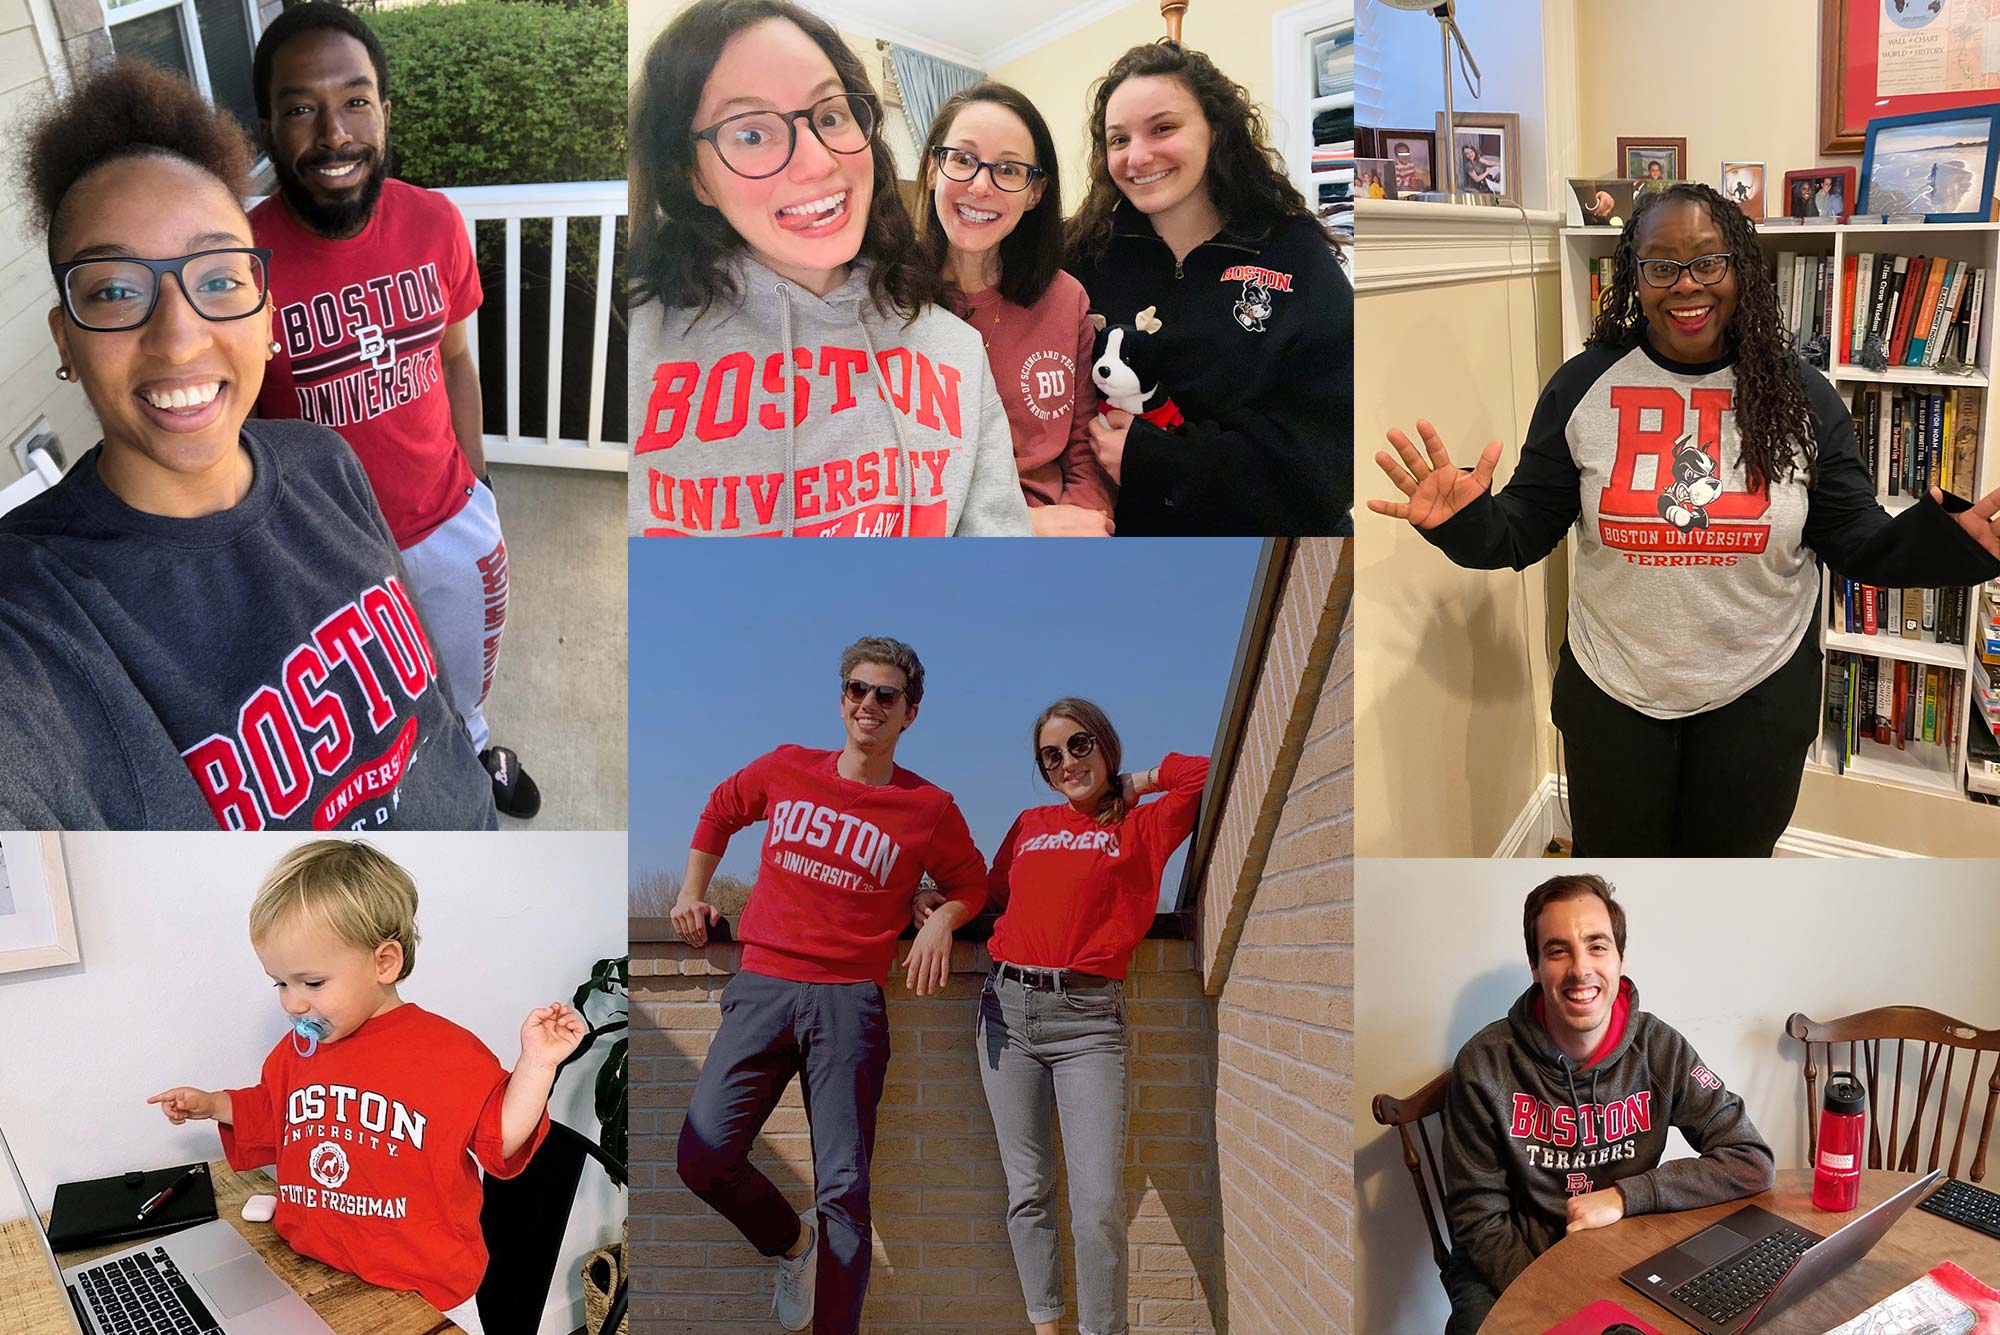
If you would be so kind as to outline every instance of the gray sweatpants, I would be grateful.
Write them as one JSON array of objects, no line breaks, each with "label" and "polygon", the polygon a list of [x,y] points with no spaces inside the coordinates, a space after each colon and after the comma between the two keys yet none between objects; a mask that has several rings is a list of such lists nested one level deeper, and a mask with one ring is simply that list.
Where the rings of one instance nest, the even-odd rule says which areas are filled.
[{"label": "gray sweatpants", "polygon": [[1008,1188],[1007,1225],[1030,1322],[1057,1321],[1065,1314],[1061,1253],[1055,1211],[1058,1113],[1076,1256],[1079,1335],[1122,1335],[1127,1329],[1127,1225],[1123,1179],[1127,1125],[1127,1034],[1122,982],[1109,980],[1059,991],[1029,989],[1017,979],[989,975],[982,992],[976,1033],[982,1081],[993,1120]]},{"label": "gray sweatpants", "polygon": [[471,496],[457,514],[401,554],[423,625],[442,668],[448,699],[467,727],[476,752],[488,749],[489,733],[482,706],[490,690],[505,625],[508,591],[507,555],[492,492],[476,482]]}]

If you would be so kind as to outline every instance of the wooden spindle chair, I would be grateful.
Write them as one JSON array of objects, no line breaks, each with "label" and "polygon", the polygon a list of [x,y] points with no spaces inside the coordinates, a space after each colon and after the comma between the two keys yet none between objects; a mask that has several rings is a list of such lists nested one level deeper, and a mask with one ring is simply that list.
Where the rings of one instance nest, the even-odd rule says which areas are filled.
[{"label": "wooden spindle chair", "polygon": [[[1845,1044],[1846,1066],[1867,1087],[1868,1168],[1905,1172],[1927,1171],[1941,1166],[1954,1092],[1959,1094],[1956,1127],[1949,1137],[1950,1155],[1946,1170],[1951,1177],[1979,1184],[1985,1178],[2000,1100],[2000,1031],[1982,1030],[1928,1009],[1894,1005],[1821,1022],[1796,1012],[1786,1021],[1786,1033],[1805,1044],[1804,1068],[1811,1161],[1816,1161],[1819,1102],[1817,1084],[1822,1062],[1831,1076],[1839,1046]],[[1970,1147],[1966,1135],[1982,1092],[1984,1106]],[[1891,1102],[1885,1127],[1879,1094],[1886,1081]],[[1902,1118],[1906,1082],[1914,1084],[1907,1123]],[[1934,1088],[1938,1097],[1930,1117],[1925,1114]],[[1914,1057],[1905,1082],[1906,1055]],[[1884,1051],[1884,1043],[1894,1043],[1893,1056]],[[1991,1053],[1991,1070],[1980,1077]],[[1928,1129],[1928,1155],[1921,1143]],[[1962,1084],[1955,1076],[1963,1068]]]},{"label": "wooden spindle chair", "polygon": [[1375,1122],[1395,1128],[1401,1140],[1405,1166],[1409,1171],[1422,1211],[1442,1285],[1448,1267],[1452,1241],[1444,1213],[1441,1165],[1424,1119],[1436,1116],[1439,1121],[1439,1137],[1442,1141],[1442,1116],[1451,1074],[1446,1070],[1413,1094],[1402,1098],[1378,1093],[1370,1103]]}]

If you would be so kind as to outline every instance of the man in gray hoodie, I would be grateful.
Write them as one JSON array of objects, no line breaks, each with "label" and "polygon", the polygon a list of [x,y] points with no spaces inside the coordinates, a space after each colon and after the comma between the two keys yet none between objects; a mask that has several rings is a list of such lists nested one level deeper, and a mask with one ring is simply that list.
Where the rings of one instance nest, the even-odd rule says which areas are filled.
[{"label": "man in gray hoodie", "polygon": [[[1638,1007],[1636,988],[1622,975],[1627,922],[1610,883],[1593,874],[1554,877],[1530,892],[1523,909],[1524,940],[1534,980],[1503,1019],[1485,1027],[1462,1048],[1453,1065],[1444,1116],[1444,1205],[1454,1245],[1446,1281],[1454,1310],[1446,1335],[1474,1335],[1503,1289],[1565,1233],[1606,1226],[1627,1215],[1693,1209],[1756,1193],[1772,1185],[1775,1160],[1742,1105],[1678,1032]],[[1676,1127],[1701,1157],[1662,1162],[1669,1127]]]}]

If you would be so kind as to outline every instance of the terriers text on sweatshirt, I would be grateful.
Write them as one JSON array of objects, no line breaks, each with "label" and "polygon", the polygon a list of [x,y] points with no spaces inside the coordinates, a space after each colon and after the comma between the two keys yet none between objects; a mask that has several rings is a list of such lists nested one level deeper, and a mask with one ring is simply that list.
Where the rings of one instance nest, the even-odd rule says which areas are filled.
[{"label": "terriers text on sweatshirt", "polygon": [[1967,503],[1948,495],[1944,507],[1925,499],[1892,519],[1879,505],[1856,444],[1851,415],[1822,374],[1797,362],[1817,432],[1817,480],[1808,488],[1803,471],[1752,492],[1747,484],[1735,414],[1737,387],[1733,355],[1698,366],[1671,362],[1639,334],[1622,344],[1592,346],[1563,365],[1542,392],[1519,463],[1503,490],[1483,496],[1424,536],[1461,566],[1522,569],[1546,556],[1574,522],[1577,554],[1569,601],[1568,638],[1579,668],[1612,698],[1655,718],[1676,718],[1724,706],[1776,672],[1796,651],[1814,616],[1819,590],[1816,557],[1855,581],[1900,587],[1974,583],[2000,576],[2000,564],[1950,517]]},{"label": "terriers text on sweatshirt", "polygon": [[1353,290],[1317,222],[1293,218],[1269,228],[1236,221],[1178,261],[1144,214],[1121,202],[1115,210],[1113,234],[1101,256],[1076,258],[1069,266],[1109,324],[1132,324],[1138,311],[1153,307],[1162,327],[1150,340],[1161,386],[1187,420],[1171,430],[1135,420],[1127,437],[1114,516],[1120,536],[1197,534],[1267,536],[1342,534],[1351,531],[1353,411]]},{"label": "terriers text on sweatshirt", "polygon": [[1159,766],[1163,794],[1128,811],[1122,823],[1105,826],[1066,803],[1023,811],[1005,836],[989,872],[989,899],[1005,907],[993,927],[988,951],[994,959],[1025,966],[1069,969],[1123,980],[1132,953],[1154,921],[1164,864],[1192,829],[1209,766],[1208,758],[1169,754]]},{"label": "terriers text on sweatshirt", "polygon": [[[1452,1067],[1443,1122],[1443,1195],[1451,1235],[1496,1290],[1504,1290],[1530,1262],[1565,1234],[1568,1198],[1617,1185],[1627,1215],[1688,1210],[1756,1193],[1772,1185],[1775,1160],[1736,1096],[1675,1030],[1639,1008],[1636,988],[1625,978],[1618,1003],[1626,1012],[1623,1032],[1584,1069],[1560,1052],[1534,1013],[1540,989],[1531,985],[1505,1017],[1481,1030],[1460,1051]],[[1662,1162],[1669,1127],[1677,1128],[1700,1157]]]},{"label": "terriers text on sweatshirt", "polygon": [[364,467],[399,547],[408,549],[457,513],[471,496],[474,478],[456,439],[443,373],[441,342],[448,327],[472,316],[482,302],[481,284],[464,220],[444,195],[388,179],[369,223],[353,238],[330,240],[302,226],[279,194],[266,199],[249,215],[256,244],[273,249],[270,298],[280,352],[268,363],[258,407],[266,418],[300,418],[334,428],[349,442]]},{"label": "terriers text on sweatshirt", "polygon": [[86,454],[56,486],[0,519],[0,823],[0,829],[492,829],[492,785],[450,705],[392,538],[353,452],[331,431],[307,423],[252,420],[240,432],[254,472],[247,495],[234,507],[192,520],[145,514],[124,504],[98,476],[99,447]]},{"label": "terriers text on sweatshirt", "polygon": [[321,1045],[311,1057],[299,1057],[288,1034],[266,1058],[257,1085],[229,1091],[235,1122],[219,1126],[226,1158],[239,1172],[275,1163],[279,1198],[273,1226],[292,1249],[385,1289],[416,1292],[441,1311],[460,1305],[477,1291],[489,1259],[479,1224],[482,1193],[478,1169],[503,1180],[523,1171],[548,1132],[547,1113],[513,1157],[502,1157],[502,1104],[510,1076],[477,1037],[453,1023],[406,1002],[368,1021],[346,1039]]},{"label": "terriers text on sweatshirt", "polygon": [[926,308],[911,325],[880,312],[868,294],[868,264],[856,262],[842,285],[823,299],[740,254],[731,263],[740,301],[695,320],[694,310],[645,306],[632,320],[628,385],[635,433],[628,494],[629,532],[646,536],[730,535],[869,536],[1026,535],[1030,523],[1016,473],[1008,424],[979,339],[966,324],[939,307]]},{"label": "terriers text on sweatshirt", "polygon": [[1023,492],[1030,506],[1062,504],[1111,513],[1113,487],[1093,452],[1088,424],[1097,411],[1098,398],[1090,370],[1096,330],[1088,318],[1089,300],[1081,286],[1068,273],[1058,272],[1041,299],[1026,309],[1005,299],[997,288],[970,295],[952,292],[951,307],[980,334],[1011,430],[1015,460]]},{"label": "terriers text on sweatshirt", "polygon": [[984,902],[985,864],[951,795],[899,766],[884,785],[867,785],[840,776],[837,752],[785,745],[752,762],[713,790],[691,841],[696,850],[720,857],[735,831],[768,819],[756,882],[736,934],[745,944],[741,966],[748,971],[805,983],[885,982],[899,932],[911,922],[911,900],[925,871],[945,895],[976,915]]}]

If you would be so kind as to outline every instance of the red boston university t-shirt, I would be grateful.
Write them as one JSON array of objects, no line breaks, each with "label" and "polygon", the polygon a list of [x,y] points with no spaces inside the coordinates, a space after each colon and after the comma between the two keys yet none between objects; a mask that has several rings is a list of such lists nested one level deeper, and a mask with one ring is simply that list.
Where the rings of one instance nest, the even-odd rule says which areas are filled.
[{"label": "red boston university t-shirt", "polygon": [[898,765],[886,785],[874,786],[845,779],[836,771],[839,752],[784,745],[752,762],[713,790],[691,841],[695,850],[721,857],[733,832],[768,819],[758,875],[737,933],[744,944],[744,970],[806,983],[885,982],[901,929],[911,921],[911,899],[926,870],[946,896],[976,913],[985,901],[985,864],[951,795]]},{"label": "red boston university t-shirt", "polygon": [[502,1179],[522,1172],[548,1131],[547,1115],[512,1158],[502,1159],[501,1105],[510,1075],[472,1033],[409,1002],[370,1020],[346,1039],[321,1045],[312,1057],[299,1057],[288,1034],[266,1058],[258,1086],[229,1091],[235,1123],[219,1127],[226,1157],[233,1168],[247,1170],[276,1162],[279,1199],[274,1227],[293,1249],[383,1288],[417,1292],[440,1311],[457,1306],[476,1293],[489,1259],[478,1223],[482,1194],[477,1168]]},{"label": "red boston university t-shirt", "polygon": [[353,238],[331,241],[303,227],[279,194],[269,197],[250,213],[254,240],[274,252],[270,268],[271,299],[280,349],[267,367],[258,403],[260,416],[316,421],[340,432],[359,457],[399,547],[408,549],[457,513],[468,500],[474,480],[453,431],[439,348],[446,328],[473,315],[484,299],[475,260],[461,215],[445,196],[390,179],[367,226]]},{"label": "red boston university t-shirt", "polygon": [[1165,863],[1192,828],[1209,767],[1208,758],[1169,754],[1159,766],[1162,794],[1131,809],[1121,824],[1105,826],[1066,803],[1027,810],[1017,818],[996,854],[989,877],[989,896],[1006,907],[992,929],[988,952],[994,959],[1023,966],[1070,969],[1123,980],[1131,955],[1153,922]]}]

